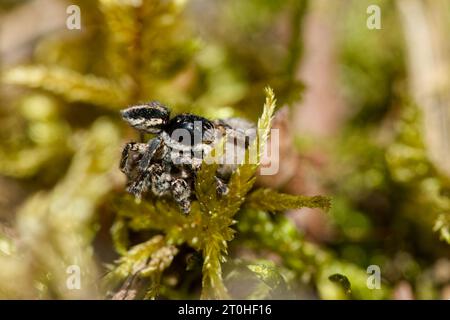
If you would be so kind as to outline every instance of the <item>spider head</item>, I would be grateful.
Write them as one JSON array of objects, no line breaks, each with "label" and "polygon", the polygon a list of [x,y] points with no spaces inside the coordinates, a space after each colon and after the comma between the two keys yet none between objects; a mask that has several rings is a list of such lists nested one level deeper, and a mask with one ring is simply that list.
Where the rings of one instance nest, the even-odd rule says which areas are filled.
[{"label": "spider head", "polygon": [[188,146],[193,146],[197,143],[211,143],[214,138],[213,134],[214,126],[212,122],[202,117],[197,116],[192,114],[180,114],[173,118],[168,124],[165,129],[165,130],[172,140],[174,139],[173,143]]},{"label": "spider head", "polygon": [[142,132],[147,133],[160,133],[169,121],[170,116],[170,112],[166,106],[157,101],[152,101],[149,103],[143,104],[130,107],[121,111],[122,118],[132,127]]}]

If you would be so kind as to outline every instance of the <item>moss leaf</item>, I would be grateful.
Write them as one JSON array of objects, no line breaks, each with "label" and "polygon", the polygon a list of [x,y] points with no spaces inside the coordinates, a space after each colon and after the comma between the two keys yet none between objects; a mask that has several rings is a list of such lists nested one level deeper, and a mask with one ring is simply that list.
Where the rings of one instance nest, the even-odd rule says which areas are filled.
[{"label": "moss leaf", "polygon": [[20,85],[38,89],[43,89],[63,97],[70,102],[85,102],[94,104],[108,108],[117,109],[126,104],[126,99],[127,95],[123,88],[119,85],[110,80],[92,75],[84,75],[68,69],[54,66],[51,67],[39,65],[34,65],[30,66],[22,66],[16,67],[5,72],[2,77],[2,81],[6,83]]},{"label": "moss leaf", "polygon": [[323,196],[308,196],[284,194],[270,189],[258,189],[250,194],[247,198],[245,204],[249,208],[266,211],[282,211],[286,210],[306,207],[311,208],[321,208],[327,210],[330,208],[330,198]]}]

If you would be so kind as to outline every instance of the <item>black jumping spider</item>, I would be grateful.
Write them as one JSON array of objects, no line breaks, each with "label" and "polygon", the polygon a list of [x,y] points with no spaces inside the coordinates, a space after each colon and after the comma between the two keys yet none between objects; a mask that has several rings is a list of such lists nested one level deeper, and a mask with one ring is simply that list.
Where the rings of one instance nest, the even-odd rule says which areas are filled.
[{"label": "black jumping spider", "polygon": [[216,176],[216,190],[219,195],[227,194],[228,190],[226,183],[231,173],[250,142],[254,139],[255,133],[248,130],[253,128],[252,124],[242,119],[234,118],[212,121],[202,117],[187,113],[178,115],[171,119],[169,109],[158,101],[153,101],[147,104],[133,106],[121,111],[122,117],[131,126],[143,134],[148,133],[157,135],[146,143],[130,142],[124,147],[120,164],[120,170],[128,177],[127,191],[131,193],[140,199],[142,195],[150,191],[157,197],[172,196],[185,214],[190,212],[191,202],[195,195],[193,191],[196,175],[202,163],[203,157],[211,151],[219,140],[226,135],[227,139],[226,145],[230,145],[233,150],[233,156],[219,166]]}]

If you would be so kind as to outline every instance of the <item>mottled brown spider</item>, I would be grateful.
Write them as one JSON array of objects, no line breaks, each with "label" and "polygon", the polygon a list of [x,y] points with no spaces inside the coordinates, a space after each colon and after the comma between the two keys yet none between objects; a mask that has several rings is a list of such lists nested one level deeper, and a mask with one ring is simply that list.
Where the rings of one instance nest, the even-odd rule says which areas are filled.
[{"label": "mottled brown spider", "polygon": [[[127,190],[140,199],[143,195],[150,192],[158,197],[171,196],[186,215],[190,212],[191,202],[195,197],[194,186],[196,175],[202,164],[204,156],[209,153],[220,139],[226,135],[227,139],[226,144],[232,146],[228,149],[233,149],[233,159],[238,159],[243,154],[249,143],[255,136],[254,132],[249,134],[248,129],[254,128],[252,124],[243,119],[235,118],[211,121],[205,118],[192,114],[186,113],[178,115],[171,119],[169,109],[158,101],[153,101],[149,103],[130,107],[121,111],[123,119],[142,134],[149,133],[156,135],[146,143],[132,142],[126,144],[123,150],[119,169],[128,177]],[[238,163],[229,162],[220,164],[216,176],[216,190],[219,195],[224,195],[229,191],[226,183],[231,173]]]}]

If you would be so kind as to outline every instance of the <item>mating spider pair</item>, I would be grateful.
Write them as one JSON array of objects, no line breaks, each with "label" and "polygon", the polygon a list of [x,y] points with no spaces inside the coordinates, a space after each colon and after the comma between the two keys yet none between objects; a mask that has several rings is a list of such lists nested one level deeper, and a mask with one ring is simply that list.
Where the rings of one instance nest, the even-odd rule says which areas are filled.
[{"label": "mating spider pair", "polygon": [[[234,118],[212,121],[199,116],[187,113],[178,115],[171,119],[169,109],[159,102],[153,101],[147,104],[133,106],[121,111],[123,119],[132,127],[136,129],[142,134],[153,134],[157,135],[146,143],[132,142],[126,144],[123,150],[120,165],[121,170],[128,178],[127,191],[139,198],[150,191],[157,197],[171,196],[186,215],[190,212],[191,202],[195,196],[193,191],[197,171],[200,169],[204,156],[209,153],[220,139],[226,135],[226,144],[232,145],[231,149],[238,155],[243,153],[254,136],[248,135],[249,129],[254,128],[253,124],[239,118]],[[228,193],[227,180],[238,163],[219,164],[216,176],[216,190],[219,195]]]}]

